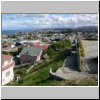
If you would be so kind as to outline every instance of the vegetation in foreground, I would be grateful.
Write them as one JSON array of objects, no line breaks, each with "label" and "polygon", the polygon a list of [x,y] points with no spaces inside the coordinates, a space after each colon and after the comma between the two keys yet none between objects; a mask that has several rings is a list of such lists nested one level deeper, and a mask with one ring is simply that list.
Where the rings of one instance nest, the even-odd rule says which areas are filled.
[{"label": "vegetation in foreground", "polygon": [[[14,82],[10,85],[21,85],[25,86],[38,85],[43,85],[47,86],[51,84],[53,80],[54,81],[56,82],[56,80],[54,80],[50,77],[49,70],[51,67],[53,71],[55,71],[60,67],[61,67],[66,57],[67,48],[70,48],[71,46],[71,44],[69,40],[61,40],[63,41],[59,41],[57,42],[52,44],[48,50],[44,52],[48,55],[49,58],[47,58],[50,63],[45,66],[42,66],[46,63],[48,62],[44,61],[47,59],[44,59],[42,63],[38,64],[34,67],[32,68],[34,69],[31,69],[30,73],[26,73],[27,67],[25,68],[15,69],[15,75],[19,76],[18,75],[22,78],[18,81],[16,82]],[[52,61],[53,60],[55,61]]]},{"label": "vegetation in foreground", "polygon": [[77,58],[79,66],[78,64],[78,70],[82,72],[83,70],[83,63],[81,59],[81,57],[84,57],[85,55],[84,49],[82,43],[80,39],[79,41],[77,51],[77,57],[79,58]]},{"label": "vegetation in foreground", "polygon": [[[50,85],[51,82],[52,84],[52,80],[49,73],[49,69],[52,68],[53,70],[54,71],[55,71],[60,67],[62,66],[64,59],[63,57],[63,59],[59,59],[59,60],[53,63],[48,66],[38,70],[30,74],[23,73],[22,72],[22,79],[15,84],[16,85],[21,85],[26,86],[29,85],[27,86],[34,85]],[[25,74],[26,74],[24,77],[23,76]]]},{"label": "vegetation in foreground", "polygon": [[85,56],[85,54],[83,46],[81,40],[79,42],[79,46],[80,56],[83,57]]},{"label": "vegetation in foreground", "polygon": [[[63,63],[65,58],[66,58],[66,56],[62,56],[64,57],[61,57],[57,60],[54,62],[53,62],[47,66],[46,66],[42,68],[39,68],[38,66],[38,70],[34,70],[30,73],[26,73],[26,71],[28,68],[29,67],[19,69],[15,69],[15,73],[16,75],[20,75],[21,79],[19,81],[15,82],[13,82],[7,85],[22,86],[97,86],[98,84],[98,80],[97,76],[94,76],[90,78],[90,76],[88,79],[88,77],[82,80],[60,80],[54,79],[50,76],[49,71],[50,68],[54,69],[52,70],[55,71],[60,67],[61,67]],[[51,46],[48,50],[47,53],[49,57],[49,59],[51,59],[57,56],[58,55],[57,51],[58,52],[62,51],[61,48],[55,44],[53,45],[55,46]],[[59,48],[60,48],[60,49],[56,49]],[[70,45],[69,46],[70,48]],[[66,49],[66,46],[65,47]],[[51,52],[52,51],[54,52]]]}]

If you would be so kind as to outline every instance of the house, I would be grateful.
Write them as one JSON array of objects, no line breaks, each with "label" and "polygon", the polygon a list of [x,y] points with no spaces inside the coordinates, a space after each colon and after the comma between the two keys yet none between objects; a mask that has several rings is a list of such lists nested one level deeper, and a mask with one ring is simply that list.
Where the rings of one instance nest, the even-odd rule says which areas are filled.
[{"label": "house", "polygon": [[2,85],[4,85],[8,83],[13,80],[14,76],[14,71],[13,70],[15,63],[13,60],[13,57],[9,55],[2,54]]},{"label": "house", "polygon": [[40,61],[43,50],[40,48],[36,48],[32,46],[33,47],[27,47],[23,48],[20,54],[19,53],[20,57],[20,62],[21,64],[28,63],[32,63],[32,64],[36,62]]},{"label": "house", "polygon": [[34,45],[34,47],[43,49],[44,50],[48,49],[49,45],[48,44],[44,44],[42,43],[40,44]]},{"label": "house", "polygon": [[2,51],[5,52],[14,52],[18,50],[18,48],[21,48],[22,46],[22,45],[14,47],[16,46],[12,45],[9,47],[2,48]]},{"label": "house", "polygon": [[24,43],[31,43],[36,44],[42,42],[39,40],[22,40],[24,41],[19,42],[23,44]]},{"label": "house", "polygon": [[4,47],[6,48],[2,48],[2,52],[3,51],[7,52],[12,51],[12,48],[10,47]]},{"label": "house", "polygon": [[44,43],[39,40],[37,40],[33,42],[33,46],[36,48],[40,48],[44,50],[47,49],[48,49],[49,45],[49,44]]},{"label": "house", "polygon": [[42,42],[38,41],[37,42],[33,42],[33,45],[36,46],[40,44]]}]

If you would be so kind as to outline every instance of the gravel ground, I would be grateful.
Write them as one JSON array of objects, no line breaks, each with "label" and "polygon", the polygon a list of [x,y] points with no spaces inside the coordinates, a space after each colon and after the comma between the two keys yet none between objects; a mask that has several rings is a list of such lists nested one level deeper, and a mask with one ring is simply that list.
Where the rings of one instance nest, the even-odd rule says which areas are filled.
[{"label": "gravel ground", "polygon": [[[97,70],[97,65],[95,64],[94,63],[92,60],[88,60],[87,65],[86,63],[87,67],[85,67],[85,69],[86,71],[80,72],[79,72],[75,69],[77,65],[76,64],[76,56],[77,56],[74,52],[68,57],[67,57],[63,64],[63,66],[56,71],[55,74],[57,76],[67,80],[80,79],[78,80],[83,79],[94,75],[93,74],[89,74],[91,73],[87,72],[86,73],[87,70],[90,71],[91,69],[94,70],[96,73],[98,69]],[[85,58],[90,58],[88,59],[93,58],[98,56],[98,41],[92,41],[82,40],[83,45],[85,53]],[[90,67],[91,65],[91,68]]]},{"label": "gravel ground", "polygon": [[94,58],[98,56],[98,41],[92,41],[86,40],[82,40],[83,47],[85,52],[85,58]]}]

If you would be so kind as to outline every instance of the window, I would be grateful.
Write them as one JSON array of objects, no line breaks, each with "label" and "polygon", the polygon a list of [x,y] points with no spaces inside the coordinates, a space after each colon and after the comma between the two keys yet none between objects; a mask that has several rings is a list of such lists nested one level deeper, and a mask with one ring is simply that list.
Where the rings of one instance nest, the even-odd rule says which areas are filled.
[{"label": "window", "polygon": [[10,74],[10,71],[6,72],[6,76],[7,78]]}]

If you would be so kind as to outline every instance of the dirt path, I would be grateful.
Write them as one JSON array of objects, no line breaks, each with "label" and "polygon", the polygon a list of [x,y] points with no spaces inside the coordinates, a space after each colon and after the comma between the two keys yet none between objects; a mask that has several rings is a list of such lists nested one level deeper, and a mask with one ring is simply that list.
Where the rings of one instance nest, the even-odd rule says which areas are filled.
[{"label": "dirt path", "polygon": [[[58,69],[55,73],[55,75],[61,78],[68,80],[78,79],[82,79],[87,77],[92,76],[92,75],[85,72],[78,72],[78,71],[73,69],[74,66],[75,68],[75,63],[74,65],[73,60],[71,64],[71,58],[69,58],[71,57],[67,58],[67,61],[66,59],[62,67]],[[70,61],[69,62],[69,60],[70,60]],[[70,65],[71,65],[71,66],[70,67]]]}]

